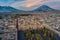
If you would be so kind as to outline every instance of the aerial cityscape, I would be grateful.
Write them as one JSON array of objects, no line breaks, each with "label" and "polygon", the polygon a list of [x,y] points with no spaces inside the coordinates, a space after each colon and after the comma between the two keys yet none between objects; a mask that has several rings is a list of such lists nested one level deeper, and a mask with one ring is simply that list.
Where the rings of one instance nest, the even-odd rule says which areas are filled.
[{"label": "aerial cityscape", "polygon": [[0,40],[60,40],[60,4],[59,6],[60,0],[37,0],[39,1],[35,0],[0,0]]}]

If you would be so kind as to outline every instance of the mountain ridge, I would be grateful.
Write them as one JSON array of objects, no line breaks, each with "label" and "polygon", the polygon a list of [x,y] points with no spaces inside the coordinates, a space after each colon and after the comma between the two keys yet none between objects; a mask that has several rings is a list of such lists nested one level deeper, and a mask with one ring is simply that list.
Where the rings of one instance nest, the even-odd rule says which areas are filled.
[{"label": "mountain ridge", "polygon": [[[0,6],[0,12],[25,12],[24,10],[19,10],[9,6]],[[34,10],[35,12],[38,11],[38,12],[48,12],[48,11],[55,11],[55,9],[51,8],[48,6],[47,5],[43,5],[33,10],[31,10],[32,13]],[[26,12],[27,12],[27,11]]]},{"label": "mountain ridge", "polygon": [[20,11],[12,7],[8,6],[0,6],[0,12],[17,12]]},{"label": "mountain ridge", "polygon": [[50,11],[54,11],[56,9],[50,8],[50,7],[46,5],[43,5],[34,10],[32,11],[36,11],[45,12]]}]

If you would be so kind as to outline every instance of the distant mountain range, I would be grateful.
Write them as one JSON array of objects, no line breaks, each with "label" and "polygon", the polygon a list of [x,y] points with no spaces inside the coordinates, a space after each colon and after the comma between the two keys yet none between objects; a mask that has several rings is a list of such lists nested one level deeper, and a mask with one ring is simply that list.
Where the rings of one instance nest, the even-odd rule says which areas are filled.
[{"label": "distant mountain range", "polygon": [[12,7],[6,6],[0,6],[0,12],[16,12],[21,11]]},{"label": "distant mountain range", "polygon": [[55,10],[55,9],[48,7],[50,6],[43,5],[38,8],[32,11],[37,11],[44,12],[51,11]]},{"label": "distant mountain range", "polygon": [[[19,10],[12,7],[6,6],[0,6],[0,12],[20,12],[25,10]],[[36,9],[31,11],[35,11],[44,12],[56,10],[49,7],[50,6],[43,5],[39,7]]]}]

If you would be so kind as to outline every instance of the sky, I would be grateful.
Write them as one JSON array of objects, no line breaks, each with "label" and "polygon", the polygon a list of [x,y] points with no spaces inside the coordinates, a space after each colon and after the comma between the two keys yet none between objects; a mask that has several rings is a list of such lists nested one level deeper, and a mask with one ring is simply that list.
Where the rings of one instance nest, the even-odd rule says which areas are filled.
[{"label": "sky", "polygon": [[42,5],[46,5],[50,7],[55,9],[60,10],[60,6],[59,3],[60,5],[60,0],[0,0],[0,6],[10,6],[20,10],[24,10],[28,11],[29,10],[33,10],[41,6]]}]

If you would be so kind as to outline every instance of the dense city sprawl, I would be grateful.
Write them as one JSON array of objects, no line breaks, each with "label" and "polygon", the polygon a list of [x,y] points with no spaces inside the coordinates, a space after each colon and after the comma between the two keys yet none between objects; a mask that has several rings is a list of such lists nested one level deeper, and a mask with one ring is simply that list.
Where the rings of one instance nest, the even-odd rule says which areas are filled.
[{"label": "dense city sprawl", "polygon": [[[20,15],[20,14],[13,14],[13,15],[8,15],[8,16],[7,15],[4,15],[4,16],[0,16],[0,39],[2,39],[2,40],[17,40],[17,29],[16,29],[16,20],[18,20],[18,30],[23,30],[23,31],[26,31],[26,30],[32,30],[33,31],[33,30],[37,30],[37,31],[40,30],[41,31],[40,29],[44,28],[45,26],[49,25],[49,27],[46,28],[49,28],[50,27],[58,31],[58,32],[60,32],[60,14],[34,14],[34,15],[26,15],[26,14],[25,15],[23,14],[23,15]],[[36,40],[42,40],[42,38],[40,39],[39,38],[41,35],[39,35],[39,33],[37,32],[36,37],[38,38]],[[33,40],[29,37],[29,38],[26,37],[27,39],[26,40]],[[26,32],[29,32],[29,31],[25,32],[25,33],[28,33],[25,36],[28,36],[29,35],[29,33]],[[35,34],[32,33],[32,38]],[[45,31],[42,30],[43,32],[42,33],[45,32]],[[57,40],[53,38],[53,40]],[[52,39],[49,39],[49,40],[52,40]],[[44,35],[46,35],[45,33]],[[32,32],[30,31],[30,32]],[[46,40],[44,39],[44,40]],[[46,24],[46,25],[45,25]],[[47,30],[47,29],[46,30]],[[47,31],[48,32],[48,31]]]}]

